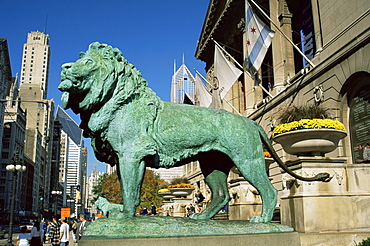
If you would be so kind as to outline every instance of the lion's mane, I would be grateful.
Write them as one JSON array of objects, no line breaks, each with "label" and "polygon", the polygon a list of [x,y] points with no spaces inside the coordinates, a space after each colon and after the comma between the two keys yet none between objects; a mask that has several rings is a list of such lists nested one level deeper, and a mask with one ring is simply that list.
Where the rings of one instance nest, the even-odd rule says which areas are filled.
[{"label": "lion's mane", "polygon": [[[112,154],[111,147],[102,135],[104,131],[112,120],[116,111],[121,107],[139,98],[142,103],[141,107],[147,107],[148,117],[147,116],[148,126],[152,125],[157,115],[158,110],[161,106],[161,101],[157,95],[148,87],[148,83],[142,76],[140,71],[136,69],[134,65],[128,62],[122,55],[121,51],[109,45],[93,42],[85,53],[80,53],[80,59],[74,63],[70,63],[68,69],[62,70],[62,83],[58,88],[65,92],[62,100],[68,101],[63,103],[65,108],[70,108],[76,113],[81,113],[81,122],[80,126],[84,131],[84,136],[92,138],[94,147],[98,159],[112,164],[117,160]],[[89,61],[94,64],[90,68]]]}]

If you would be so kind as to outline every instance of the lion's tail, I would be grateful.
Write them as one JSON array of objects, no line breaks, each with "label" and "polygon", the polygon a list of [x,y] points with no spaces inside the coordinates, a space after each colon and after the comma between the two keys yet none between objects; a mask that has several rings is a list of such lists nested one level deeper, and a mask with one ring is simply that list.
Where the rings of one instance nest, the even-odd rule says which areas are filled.
[{"label": "lion's tail", "polygon": [[276,162],[280,165],[283,170],[292,176],[298,179],[305,181],[319,181],[328,182],[333,178],[331,177],[330,177],[329,173],[320,173],[316,175],[313,177],[304,177],[297,174],[290,170],[285,164],[279,157],[272,146],[271,142],[264,130],[259,124],[254,121],[253,121],[257,128],[259,132],[261,139],[268,151]]}]

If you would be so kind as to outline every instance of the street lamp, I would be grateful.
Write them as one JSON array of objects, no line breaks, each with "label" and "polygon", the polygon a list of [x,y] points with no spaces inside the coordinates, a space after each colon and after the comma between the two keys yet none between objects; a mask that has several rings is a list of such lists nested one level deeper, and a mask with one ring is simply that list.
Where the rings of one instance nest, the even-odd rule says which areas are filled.
[{"label": "street lamp", "polygon": [[11,204],[10,213],[9,228],[8,241],[6,245],[9,246],[13,246],[12,240],[13,232],[13,222],[15,203],[16,190],[17,182],[17,176],[18,172],[22,172],[26,171],[26,166],[21,165],[23,161],[19,158],[19,154],[17,150],[14,158],[11,159],[9,164],[6,166],[6,170],[11,171],[13,172],[12,183],[13,181],[12,193]]},{"label": "street lamp", "polygon": [[62,195],[63,193],[63,192],[58,190],[54,190],[50,193],[53,195],[54,195],[54,206],[55,216],[57,215],[58,205],[58,195]]}]

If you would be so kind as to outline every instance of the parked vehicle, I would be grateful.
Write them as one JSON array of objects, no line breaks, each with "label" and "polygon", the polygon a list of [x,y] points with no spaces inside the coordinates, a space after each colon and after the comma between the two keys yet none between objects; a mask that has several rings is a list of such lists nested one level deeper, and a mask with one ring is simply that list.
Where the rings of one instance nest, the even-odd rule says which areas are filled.
[{"label": "parked vehicle", "polygon": [[26,227],[28,232],[31,231],[32,227],[33,227],[33,223],[28,220],[25,220],[21,221],[19,226],[19,230],[21,230],[21,228],[25,226]]}]

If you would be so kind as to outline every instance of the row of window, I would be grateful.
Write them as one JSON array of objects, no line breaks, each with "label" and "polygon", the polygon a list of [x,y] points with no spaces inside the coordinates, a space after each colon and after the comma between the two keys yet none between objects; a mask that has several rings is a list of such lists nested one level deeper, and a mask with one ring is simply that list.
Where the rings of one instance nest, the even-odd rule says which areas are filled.
[{"label": "row of window", "polygon": [[[27,54],[27,51],[25,51],[24,54]],[[48,53],[44,52],[44,56],[45,55]],[[35,52],[30,53],[33,55],[34,53]],[[26,56],[23,57],[26,58]]]},{"label": "row of window", "polygon": [[[25,46],[25,50],[27,50],[27,46]],[[46,49],[48,48],[44,48],[44,51],[48,50]],[[34,50],[34,47],[32,47],[32,50]]]}]

